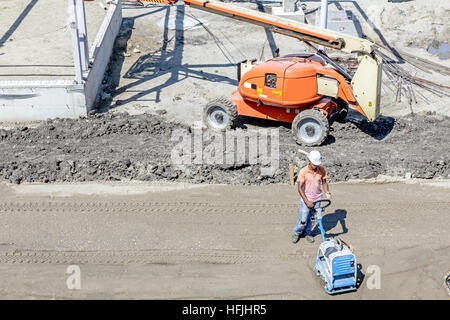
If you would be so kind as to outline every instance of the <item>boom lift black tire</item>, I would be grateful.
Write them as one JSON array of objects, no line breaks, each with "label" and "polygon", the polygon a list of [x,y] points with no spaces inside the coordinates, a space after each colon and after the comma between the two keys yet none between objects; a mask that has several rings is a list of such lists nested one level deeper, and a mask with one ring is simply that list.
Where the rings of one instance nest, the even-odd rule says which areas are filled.
[{"label": "boom lift black tire", "polygon": [[237,110],[234,104],[226,98],[219,98],[211,101],[204,107],[203,112],[203,121],[206,125],[209,128],[216,131],[224,131],[228,129],[232,129],[236,128],[237,124],[238,115]]},{"label": "boom lift black tire", "polygon": [[295,117],[292,123],[292,133],[294,138],[297,143],[306,146],[317,146],[322,144],[328,136],[330,127],[327,117],[321,112],[317,110],[313,109],[309,109],[301,112]]}]

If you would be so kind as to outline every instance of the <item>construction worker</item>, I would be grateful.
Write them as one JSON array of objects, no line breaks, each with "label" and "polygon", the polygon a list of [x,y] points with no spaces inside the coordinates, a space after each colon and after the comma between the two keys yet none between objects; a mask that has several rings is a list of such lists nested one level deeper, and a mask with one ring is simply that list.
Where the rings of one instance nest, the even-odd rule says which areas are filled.
[{"label": "construction worker", "polygon": [[314,242],[314,238],[310,235],[311,223],[311,218],[314,211],[310,209],[315,208],[319,214],[321,213],[320,202],[314,205],[314,201],[322,200],[322,186],[328,200],[331,196],[326,179],[327,175],[325,169],[321,165],[322,158],[319,151],[314,150],[308,153],[308,165],[302,168],[299,173],[297,178],[298,186],[298,191],[301,197],[300,209],[299,210],[300,216],[294,229],[294,233],[292,236],[292,242],[297,243],[303,235],[304,235],[309,243]]}]

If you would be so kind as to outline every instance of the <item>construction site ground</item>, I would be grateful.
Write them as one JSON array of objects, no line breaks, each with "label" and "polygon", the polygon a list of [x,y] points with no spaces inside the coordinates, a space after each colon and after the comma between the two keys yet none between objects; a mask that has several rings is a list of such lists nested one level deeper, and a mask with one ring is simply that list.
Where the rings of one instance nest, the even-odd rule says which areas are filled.
[{"label": "construction site ground", "polygon": [[[424,182],[411,184],[332,184],[333,202],[324,215],[324,225],[328,236],[339,236],[353,245],[360,269],[359,278],[362,283],[357,291],[332,297],[326,294],[312,271],[320,237],[314,229],[316,243],[310,244],[302,238],[298,244],[291,243],[291,234],[298,216],[298,196],[295,187],[286,185],[242,186],[145,183],[26,185],[1,185],[0,264],[0,298],[53,299],[69,298],[112,299],[124,298],[167,299],[443,299],[450,298],[444,280],[449,271],[450,239],[448,213],[450,208],[448,183]],[[66,283],[69,276],[66,272],[69,265],[80,266],[81,284],[80,290],[69,290]],[[379,289],[374,288],[373,271],[376,267],[381,272]]]},{"label": "construction site ground", "polygon": [[[2,0],[0,4],[0,51],[0,80],[71,80],[75,77],[71,32],[68,24],[69,18],[67,1],[51,0],[42,1],[34,0]],[[96,2],[85,2],[89,49],[93,42],[106,13]]]},{"label": "construction site ground", "polygon": [[[235,63],[248,59],[267,60],[273,57],[278,47],[280,55],[313,51],[301,41],[272,32],[268,29],[186,6],[180,5],[171,6],[148,4],[140,6],[124,1],[122,29],[117,40],[110,67],[105,76],[104,90],[106,103],[101,110],[111,109],[115,112],[127,111],[128,113],[163,112],[165,118],[190,124],[200,121],[204,105],[211,100],[220,97],[229,97],[237,86]],[[417,1],[394,3],[385,1],[360,0],[331,2],[329,10],[347,10],[358,18],[359,26],[365,36],[386,48],[395,65],[401,67],[412,75],[447,86],[446,93],[433,94],[414,85],[415,93],[411,104],[408,98],[408,88],[403,88],[402,98],[398,102],[396,87],[400,79],[392,80],[384,73],[381,102],[381,115],[399,117],[412,113],[435,112],[442,115],[450,116],[450,95],[449,91],[450,59],[442,59],[428,52],[430,46],[450,43],[448,20],[450,5],[448,1],[433,0],[425,2]],[[231,4],[268,12],[271,6],[280,6],[276,3],[268,1],[236,2]],[[307,5],[305,18],[309,24],[315,24],[315,11],[320,5],[320,1],[304,1]],[[341,53],[328,48],[327,54],[345,61],[355,59],[355,55]],[[397,57],[395,53],[412,55],[438,65],[429,65],[404,55],[405,62]]]},{"label": "construction site ground", "polygon": [[[261,164],[205,164],[178,168],[171,160],[176,128],[192,132],[199,127],[203,106],[212,99],[232,94],[237,84],[235,63],[247,58],[270,59],[277,46],[282,54],[310,51],[303,44],[261,28],[181,6],[131,5],[124,1],[123,23],[103,84],[103,92],[97,111],[105,112],[75,119],[55,119],[36,123],[2,124],[0,131],[0,178],[4,181],[0,186],[0,298],[46,299],[73,298],[166,298],[329,299],[312,271],[320,236],[313,245],[303,240],[294,245],[290,239],[298,214],[298,196],[295,187],[289,186],[289,163],[293,164],[296,173],[306,163],[291,136],[289,125],[265,121],[244,119],[244,127],[235,131],[246,133],[247,129],[278,128],[280,154],[278,170],[272,175],[261,175]],[[333,297],[339,299],[449,299],[444,279],[450,271],[449,197],[450,157],[450,100],[444,91],[439,95],[417,88],[417,103],[410,103],[404,94],[401,101],[395,101],[395,84],[388,81],[383,85],[381,117],[371,124],[352,111],[344,123],[335,123],[325,144],[317,148],[323,154],[334,202],[323,218],[328,235],[339,235],[353,245],[359,263],[361,284],[357,292]],[[426,52],[431,44],[449,43],[448,22],[449,2],[438,1],[373,4],[371,0],[340,2],[360,16],[364,33],[378,42],[433,62],[416,68],[406,63],[398,63],[413,74],[448,87],[449,60]],[[27,35],[16,38],[0,44],[0,59],[19,53],[0,69],[8,79],[21,70],[25,58],[19,54],[36,45],[28,42]],[[44,76],[49,65],[71,76],[70,34],[65,30],[67,55],[50,58],[57,50],[37,55],[41,69],[24,72]],[[69,290],[66,285],[68,265],[78,265],[81,270],[81,290]],[[378,266],[381,273],[381,289],[371,289],[366,286],[370,277],[369,266]],[[237,3],[262,10],[267,3]],[[312,11],[320,2],[306,1]],[[312,12],[306,16],[310,23],[315,19]],[[0,5],[9,10],[11,0]],[[31,35],[45,35],[49,28]],[[60,73],[49,69],[52,76]],[[99,13],[98,25],[104,17]],[[330,55],[342,56],[330,50]]]}]

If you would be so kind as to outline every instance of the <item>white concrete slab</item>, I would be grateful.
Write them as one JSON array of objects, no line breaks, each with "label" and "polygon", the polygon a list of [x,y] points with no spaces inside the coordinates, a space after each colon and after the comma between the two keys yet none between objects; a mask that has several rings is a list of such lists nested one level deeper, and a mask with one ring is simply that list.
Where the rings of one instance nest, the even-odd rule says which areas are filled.
[{"label": "white concrete slab", "polygon": [[[74,68],[70,30],[68,26],[68,2],[64,0],[1,0],[0,7],[0,80],[49,80],[74,79]],[[92,44],[107,12],[98,5],[98,1],[85,2],[89,47]]]},{"label": "white concrete slab", "polygon": [[305,23],[305,16],[303,10],[300,9],[296,11],[289,11],[284,7],[286,6],[282,6],[280,7],[272,7],[271,10],[271,14],[279,17],[291,19],[302,23]]},{"label": "white concrete slab", "polygon": [[[357,26],[361,24],[356,17],[352,13],[349,9],[348,11],[344,10],[328,10],[328,18],[327,27],[328,29],[344,33],[353,36],[362,38],[363,36],[361,28],[358,29]],[[316,12],[315,25],[319,26],[320,16],[320,7]]]},{"label": "white concrete slab", "polygon": [[75,82],[75,71],[73,53],[72,34],[69,28],[69,1],[53,0],[49,1],[25,0],[7,0],[0,5],[0,18],[7,22],[0,26],[0,122],[17,122],[43,120],[50,118],[63,117],[75,118],[82,115],[86,115],[95,102],[100,85],[111,54],[114,41],[122,21],[120,1],[114,0],[107,7],[98,5],[104,2],[98,1],[86,3],[86,15],[90,68],[84,75],[84,79]]}]

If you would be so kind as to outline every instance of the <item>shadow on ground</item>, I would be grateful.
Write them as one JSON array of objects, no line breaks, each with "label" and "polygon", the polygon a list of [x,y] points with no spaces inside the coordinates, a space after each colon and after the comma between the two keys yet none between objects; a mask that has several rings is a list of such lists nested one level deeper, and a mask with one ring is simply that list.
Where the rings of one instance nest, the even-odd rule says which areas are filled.
[{"label": "shadow on ground", "polygon": [[[326,214],[322,217],[322,221],[323,227],[325,231],[326,237],[335,237],[339,236],[348,232],[345,220],[347,215],[347,211],[342,209],[338,209],[333,212]],[[342,228],[343,232],[331,233],[326,232],[335,228],[339,223]],[[311,233],[313,236],[320,235],[320,231],[317,223]]]},{"label": "shadow on ground", "polygon": [[388,136],[392,130],[395,124],[395,120],[394,118],[381,115],[374,121],[370,122],[363,116],[359,113],[350,109],[346,121],[354,125],[363,132],[368,135],[377,140],[381,140]]},{"label": "shadow on ground", "polygon": [[[183,64],[185,7],[181,6],[172,7],[168,6],[166,7],[161,7],[153,11],[131,17],[124,18],[122,24],[121,34],[116,41],[115,46],[115,50],[110,67],[106,74],[109,74],[111,85],[107,93],[112,96],[105,100],[99,109],[102,111],[135,101],[143,101],[159,103],[162,90],[172,85],[188,78],[205,80],[213,82],[219,82],[231,84],[237,86],[238,82],[234,79],[211,72],[204,71],[204,69],[222,67],[235,67],[234,63],[218,64]],[[156,51],[142,54],[131,66],[125,73],[123,78],[134,80],[120,87],[119,86],[121,73],[124,63],[124,53],[126,53],[127,43],[131,36],[136,20],[145,16],[154,14],[161,11],[165,12],[164,20],[163,45]],[[136,88],[143,83],[150,82],[155,79],[166,75],[170,76],[163,83],[145,90]],[[169,19],[171,10],[176,10],[175,32],[173,36],[169,36]],[[130,97],[112,104],[113,99],[125,91],[131,93]],[[149,99],[145,97],[152,93],[156,93],[155,98]],[[135,9],[141,8],[141,6],[136,6]],[[173,47],[169,46],[173,42]]]}]

